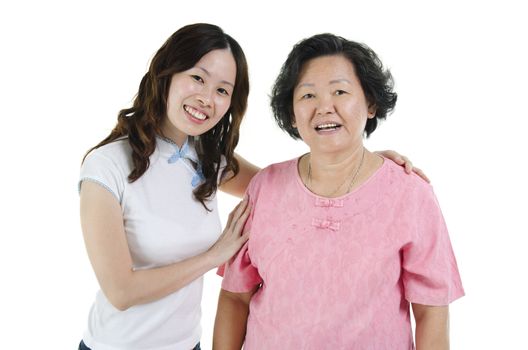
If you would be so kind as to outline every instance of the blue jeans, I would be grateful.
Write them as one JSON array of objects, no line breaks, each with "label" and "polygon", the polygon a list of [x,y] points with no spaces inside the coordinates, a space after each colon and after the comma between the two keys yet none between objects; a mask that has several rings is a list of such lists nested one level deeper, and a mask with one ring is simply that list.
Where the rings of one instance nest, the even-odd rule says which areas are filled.
[{"label": "blue jeans", "polygon": [[[78,350],[92,350],[86,346],[82,340],[81,341],[79,345]],[[191,350],[201,350],[200,343],[199,343]]]}]

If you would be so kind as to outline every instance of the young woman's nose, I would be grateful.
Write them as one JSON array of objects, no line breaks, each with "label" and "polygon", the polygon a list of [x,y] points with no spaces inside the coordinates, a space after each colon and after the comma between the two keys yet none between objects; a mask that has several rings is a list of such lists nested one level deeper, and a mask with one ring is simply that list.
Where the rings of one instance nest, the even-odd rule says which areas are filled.
[{"label": "young woman's nose", "polygon": [[214,89],[208,87],[204,87],[200,93],[199,93],[197,98],[200,104],[204,107],[210,107],[211,105],[213,91]]}]

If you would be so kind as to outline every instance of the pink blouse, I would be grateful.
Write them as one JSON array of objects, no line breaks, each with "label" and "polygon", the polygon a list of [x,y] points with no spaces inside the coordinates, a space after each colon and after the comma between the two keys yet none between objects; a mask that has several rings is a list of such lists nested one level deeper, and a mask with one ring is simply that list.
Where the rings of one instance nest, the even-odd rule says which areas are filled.
[{"label": "pink blouse", "polygon": [[446,305],[464,294],[457,266],[444,220],[431,186],[417,176],[404,174],[403,168],[386,159],[383,164],[367,181],[354,191],[338,198],[323,198],[312,193],[303,185],[297,170],[298,159],[265,167],[253,180],[247,190],[254,208],[245,228],[250,231],[250,239],[240,251],[225,267],[222,288],[232,292],[248,292],[256,285],[262,284],[251,300],[244,350],[261,349],[413,349],[409,302],[428,305]]}]

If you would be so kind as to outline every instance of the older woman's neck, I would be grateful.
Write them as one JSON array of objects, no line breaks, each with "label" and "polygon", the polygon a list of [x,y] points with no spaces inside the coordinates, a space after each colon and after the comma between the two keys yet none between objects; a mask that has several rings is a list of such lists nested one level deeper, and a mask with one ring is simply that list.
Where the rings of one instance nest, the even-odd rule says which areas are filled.
[{"label": "older woman's neck", "polygon": [[300,170],[301,176],[306,186],[313,192],[319,195],[327,197],[338,197],[347,193],[360,186],[382,166],[384,160],[379,156],[370,152],[362,147],[348,154],[332,155],[327,153],[321,154],[314,152],[306,156],[300,164]]},{"label": "older woman's neck", "polygon": [[312,151],[309,155],[308,160],[311,167],[312,176],[314,179],[325,178],[330,178],[337,177],[341,174],[349,174],[354,169],[358,168],[362,158],[365,157],[364,162],[371,152],[365,149],[365,153],[363,156],[364,147],[360,146],[349,152],[343,153],[345,152],[333,153]]}]

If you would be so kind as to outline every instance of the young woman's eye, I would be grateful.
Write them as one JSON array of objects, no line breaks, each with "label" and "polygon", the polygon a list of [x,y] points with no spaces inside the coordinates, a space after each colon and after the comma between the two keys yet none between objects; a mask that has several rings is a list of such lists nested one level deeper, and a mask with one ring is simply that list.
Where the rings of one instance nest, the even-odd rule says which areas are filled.
[{"label": "young woman's eye", "polygon": [[339,96],[342,95],[347,94],[347,92],[343,90],[336,90],[335,95]]},{"label": "young woman's eye", "polygon": [[204,83],[203,79],[198,75],[191,75],[191,78],[196,81],[202,83]]},{"label": "young woman's eye", "polygon": [[221,94],[227,96],[229,96],[229,94],[227,90],[223,88],[218,88],[217,91]]}]

